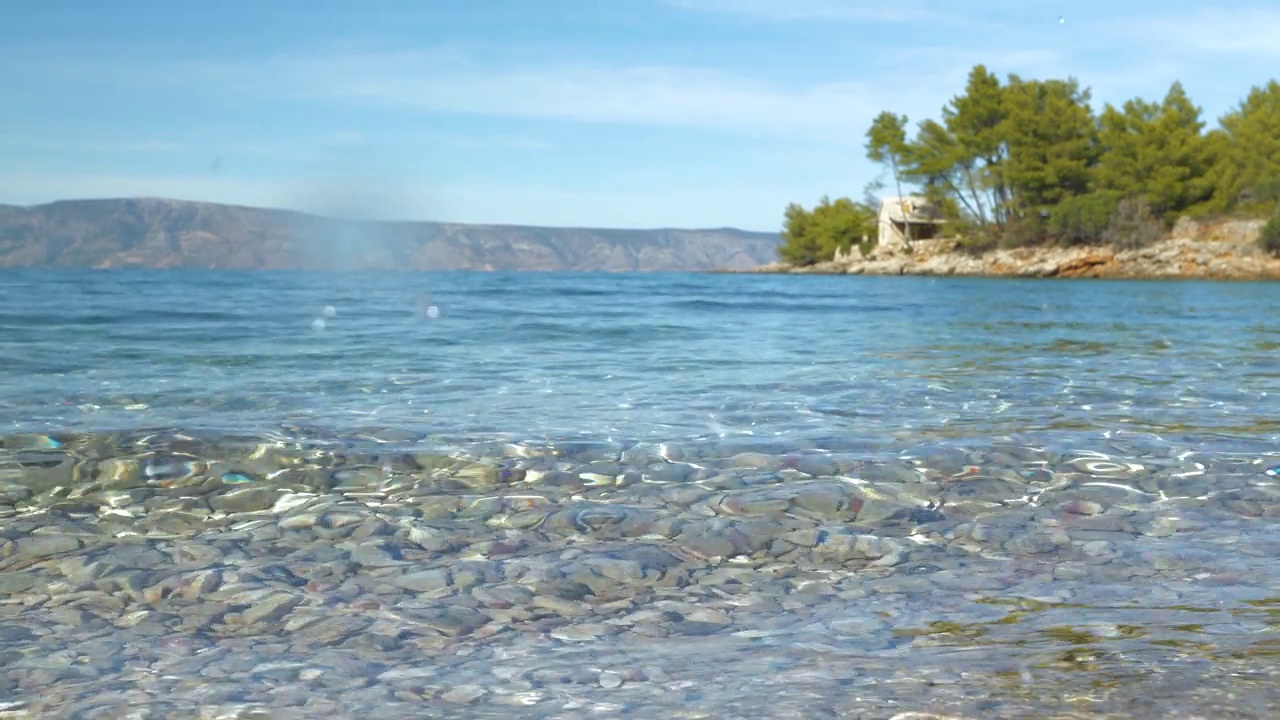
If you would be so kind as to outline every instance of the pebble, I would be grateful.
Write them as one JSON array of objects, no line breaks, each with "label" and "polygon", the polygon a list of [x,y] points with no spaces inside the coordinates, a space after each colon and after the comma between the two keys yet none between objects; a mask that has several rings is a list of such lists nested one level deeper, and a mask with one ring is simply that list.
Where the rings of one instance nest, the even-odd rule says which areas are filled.
[{"label": "pebble", "polygon": [[435,677],[439,675],[438,670],[432,668],[418,667],[405,667],[403,668],[394,668],[381,673],[375,677],[377,681],[387,683],[393,683],[418,680]]},{"label": "pebble", "polygon": [[394,584],[400,587],[417,592],[428,592],[448,587],[451,579],[448,571],[444,569],[434,569],[408,573],[397,577],[393,580]]},{"label": "pebble", "polygon": [[448,702],[459,704],[468,704],[472,703],[486,695],[488,691],[484,688],[478,685],[462,685],[450,689],[442,693],[441,697]]},{"label": "pebble", "polygon": [[241,617],[243,622],[248,625],[276,622],[280,620],[301,603],[301,598],[294,595],[278,594],[256,603],[244,611]]},{"label": "pebble", "polygon": [[1087,556],[1094,557],[1100,556],[1109,552],[1111,545],[1109,542],[1102,540],[1094,540],[1083,544],[1081,549]]},{"label": "pebble", "polygon": [[725,613],[718,610],[707,608],[696,608],[691,610],[684,615],[685,619],[692,622],[708,623],[718,625],[727,625],[731,623],[729,616]]},{"label": "pebble", "polygon": [[80,540],[74,537],[64,535],[42,534],[18,538],[14,543],[14,549],[8,554],[18,558],[40,558],[72,552],[80,548],[81,544]]},{"label": "pebble", "polygon": [[[1055,716],[1059,688],[1083,694],[1110,672],[1097,658],[1127,658],[1137,676],[1156,663],[1173,680],[1248,693],[1237,671],[1278,672],[1257,634],[1269,626],[1270,559],[1280,550],[1268,534],[1269,508],[1278,503],[1249,464],[1218,472],[1221,500],[1193,500],[1198,476],[1181,477],[1176,487],[1187,498],[1157,503],[1148,496],[1167,488],[1159,459],[1075,467],[1077,457],[1017,448],[993,452],[944,448],[874,463],[858,453],[767,452],[733,440],[721,456],[696,444],[616,450],[606,443],[508,446],[488,458],[362,456],[265,446],[216,459],[163,451],[151,464],[123,458],[31,461],[39,473],[96,462],[97,480],[72,491],[18,483],[0,463],[0,498],[16,508],[0,525],[0,695],[36,716],[109,717],[125,706],[150,717],[405,717],[442,703],[479,716],[746,717],[759,715],[763,702],[776,717],[888,716],[907,707],[954,709],[957,717]],[[1004,693],[1007,679],[1020,683],[1024,664],[1055,693]],[[1196,650],[1211,634],[1217,648],[1235,648],[1238,667]],[[1225,608],[1232,618],[1199,629]],[[85,453],[70,439],[56,453]]]},{"label": "pebble", "polygon": [[400,559],[398,550],[387,546],[381,542],[376,541],[359,545],[350,551],[350,557],[352,561],[360,565],[376,568],[391,567],[407,564]]},{"label": "pebble", "polygon": [[598,623],[584,623],[580,624],[567,625],[551,631],[550,636],[556,639],[575,642],[593,640],[607,634],[611,634],[616,631],[613,627]]},{"label": "pebble", "polygon": [[38,580],[37,576],[31,573],[11,571],[12,572],[0,572],[0,596],[14,596],[27,591],[34,587]]},{"label": "pebble", "polygon": [[33,640],[37,637],[34,631],[28,628],[24,627],[9,625],[0,625],[0,643],[15,643]]},{"label": "pebble", "polygon": [[620,688],[623,684],[625,679],[622,673],[611,671],[605,671],[600,674],[598,681],[600,686],[604,688],[611,689]]},{"label": "pebble", "polygon": [[214,509],[229,513],[248,513],[267,510],[273,507],[280,493],[275,488],[257,487],[249,487],[232,491],[212,497],[210,504]]}]

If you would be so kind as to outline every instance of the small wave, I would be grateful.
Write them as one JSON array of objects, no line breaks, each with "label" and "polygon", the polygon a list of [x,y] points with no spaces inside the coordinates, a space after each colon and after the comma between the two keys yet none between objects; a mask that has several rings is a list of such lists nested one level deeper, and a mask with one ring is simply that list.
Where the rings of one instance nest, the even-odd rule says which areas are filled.
[{"label": "small wave", "polygon": [[826,313],[855,315],[869,313],[903,312],[904,307],[895,305],[821,302],[781,301],[775,302],[763,301],[757,298],[739,300],[691,299],[669,303],[667,307],[679,310],[720,312],[729,311],[754,312],[782,312],[795,313],[800,316]]}]

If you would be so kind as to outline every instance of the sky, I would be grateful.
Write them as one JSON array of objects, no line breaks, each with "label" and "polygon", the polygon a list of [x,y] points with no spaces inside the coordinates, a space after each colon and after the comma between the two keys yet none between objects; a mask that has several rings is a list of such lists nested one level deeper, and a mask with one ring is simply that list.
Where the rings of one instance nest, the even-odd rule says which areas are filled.
[{"label": "sky", "polygon": [[362,218],[591,227],[727,227],[777,232],[788,202],[811,206],[823,196],[859,198],[884,172],[865,158],[865,132],[875,114],[887,109],[918,120],[936,117],[979,62],[1003,78],[1075,78],[1091,91],[1095,109],[1137,97],[1157,101],[1180,80],[1210,127],[1280,68],[1280,5],[1168,0],[990,0],[985,2],[821,0],[230,0],[202,3],[167,0],[5,0],[0,46],[0,203],[28,205],[61,199],[148,196],[293,209]]}]

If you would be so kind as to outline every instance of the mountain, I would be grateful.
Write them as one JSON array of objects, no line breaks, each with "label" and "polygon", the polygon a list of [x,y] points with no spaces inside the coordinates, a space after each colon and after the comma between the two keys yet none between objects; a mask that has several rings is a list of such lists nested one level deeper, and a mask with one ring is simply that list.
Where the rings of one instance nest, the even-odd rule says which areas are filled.
[{"label": "mountain", "polygon": [[150,198],[64,201],[29,207],[0,205],[0,267],[174,267],[250,269],[538,270],[615,271],[696,271],[747,269],[775,260],[779,235],[730,229],[689,230],[671,229],[639,230],[591,229],[411,222],[346,221],[290,211]]}]

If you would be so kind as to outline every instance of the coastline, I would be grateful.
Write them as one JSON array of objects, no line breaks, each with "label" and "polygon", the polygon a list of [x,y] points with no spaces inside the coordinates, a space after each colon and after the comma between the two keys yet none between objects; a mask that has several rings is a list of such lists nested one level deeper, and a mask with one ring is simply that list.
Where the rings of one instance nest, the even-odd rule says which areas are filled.
[{"label": "coastline", "polygon": [[808,266],[798,266],[777,262],[746,270],[723,271],[734,273],[847,275],[904,275],[988,277],[1252,280],[1280,280],[1280,258],[1269,256],[1256,243],[1265,220],[1220,220],[1198,221],[1182,217],[1162,240],[1144,248],[1124,249],[1108,246],[1058,247],[1049,246],[1002,249],[976,253],[959,249],[956,239],[917,241],[910,252],[873,252],[867,256],[842,257]]}]

